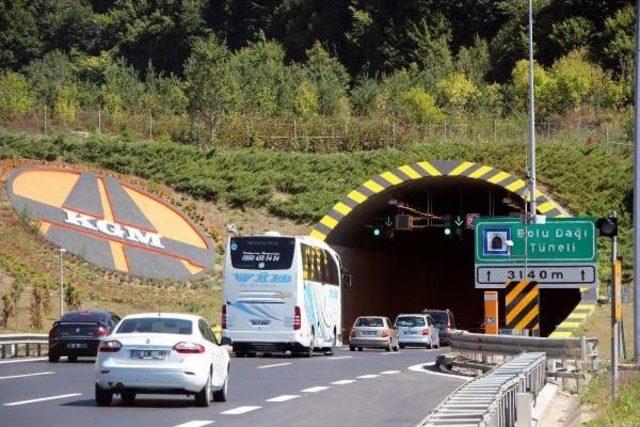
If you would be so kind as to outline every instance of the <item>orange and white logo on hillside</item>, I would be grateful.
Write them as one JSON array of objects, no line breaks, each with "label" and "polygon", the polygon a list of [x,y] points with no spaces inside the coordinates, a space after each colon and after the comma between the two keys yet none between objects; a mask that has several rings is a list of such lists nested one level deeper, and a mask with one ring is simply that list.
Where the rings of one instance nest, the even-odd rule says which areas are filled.
[{"label": "orange and white logo on hillside", "polygon": [[185,280],[213,266],[214,249],[212,243],[198,226],[170,205],[143,191],[110,177],[72,170],[35,167],[15,170],[8,176],[7,187],[10,200],[17,213],[38,224],[41,232],[49,241],[99,266],[132,274],[136,276]]}]

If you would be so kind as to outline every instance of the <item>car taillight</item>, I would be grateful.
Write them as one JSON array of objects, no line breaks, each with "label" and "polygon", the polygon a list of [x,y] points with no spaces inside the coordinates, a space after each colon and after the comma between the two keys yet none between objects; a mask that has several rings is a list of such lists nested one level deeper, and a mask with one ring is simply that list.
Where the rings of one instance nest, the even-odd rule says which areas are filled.
[{"label": "car taillight", "polygon": [[385,338],[388,337],[389,337],[389,332],[385,330],[381,332],[381,337]]},{"label": "car taillight", "polygon": [[99,326],[97,329],[96,334],[97,332],[97,336],[102,337],[109,335],[109,333],[108,329],[102,326]]},{"label": "car taillight", "polygon": [[430,332],[429,328],[424,328],[422,332],[423,337],[424,336],[428,336],[430,333]]},{"label": "car taillight", "polygon": [[357,334],[356,330],[351,330],[350,335],[352,337],[356,337],[357,335]]},{"label": "car taillight", "polygon": [[101,342],[99,348],[99,352],[105,352],[103,353],[112,352],[117,352],[122,348],[122,344],[119,341],[115,340],[108,340],[110,341],[105,341]]},{"label": "car taillight", "polygon": [[447,327],[450,329],[452,329],[452,322],[450,317],[448,317],[447,323]]},{"label": "car taillight", "polygon": [[173,348],[176,352],[186,354],[191,354],[204,353],[205,349],[202,345],[196,343],[184,342],[178,342]]},{"label": "car taillight", "polygon": [[227,311],[226,304],[223,304],[221,310],[221,327],[222,329],[226,329],[227,327]]},{"label": "car taillight", "polygon": [[58,335],[60,330],[58,326],[56,325],[57,326],[53,326],[49,333],[50,338],[51,337],[54,337]]},{"label": "car taillight", "polygon": [[293,330],[297,330],[301,329],[301,310],[299,306],[295,306],[294,311],[294,315]]}]

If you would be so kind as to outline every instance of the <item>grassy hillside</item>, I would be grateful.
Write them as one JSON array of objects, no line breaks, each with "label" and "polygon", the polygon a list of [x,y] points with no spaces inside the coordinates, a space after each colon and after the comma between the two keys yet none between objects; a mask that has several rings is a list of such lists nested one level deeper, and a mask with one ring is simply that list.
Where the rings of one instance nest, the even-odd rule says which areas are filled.
[{"label": "grassy hillside", "polygon": [[[523,143],[466,143],[459,141],[434,141],[411,146],[403,150],[389,149],[353,153],[315,154],[289,153],[262,149],[206,150],[170,143],[128,142],[114,138],[95,136],[80,140],[64,137],[33,139],[20,135],[0,134],[0,158],[22,157],[73,162],[87,162],[121,173],[138,176],[163,184],[192,197],[241,209],[260,208],[279,218],[290,219],[303,224],[317,221],[338,199],[370,177],[385,170],[410,162],[441,159],[462,159],[486,164],[523,176],[527,149]],[[621,249],[628,260],[631,254],[630,215],[632,166],[629,149],[554,142],[540,144],[538,159],[539,181],[555,199],[576,215],[603,215],[615,209],[621,216],[622,226]]]},{"label": "grassy hillside", "polygon": [[593,379],[586,390],[581,397],[582,404],[588,404],[594,412],[595,418],[585,425],[590,426],[636,426],[640,424],[640,375],[636,372],[626,371],[622,371],[620,375],[620,383],[618,396],[615,403],[611,398],[610,372],[604,371]]}]

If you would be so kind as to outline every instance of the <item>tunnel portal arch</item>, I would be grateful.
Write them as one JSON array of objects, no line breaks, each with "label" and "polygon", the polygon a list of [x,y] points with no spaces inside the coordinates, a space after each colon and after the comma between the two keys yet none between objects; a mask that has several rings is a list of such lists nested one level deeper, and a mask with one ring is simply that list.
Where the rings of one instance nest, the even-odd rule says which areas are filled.
[{"label": "tunnel portal arch", "polygon": [[[444,160],[424,161],[404,165],[378,174],[350,192],[333,206],[312,229],[310,236],[329,243],[337,240],[341,229],[346,227],[354,217],[366,210],[365,206],[388,193],[392,193],[400,188],[413,185],[416,191],[420,191],[417,185],[425,183],[436,185],[447,183],[448,186],[477,184],[500,189],[508,194],[516,195],[520,200],[528,200],[528,188],[524,180],[512,174],[489,166],[467,161]],[[550,307],[556,304],[562,306],[568,300],[571,307],[561,307],[545,334],[553,332],[553,336],[567,336],[580,325],[571,316],[576,316],[582,320],[586,318],[585,312],[592,312],[592,303],[586,290],[569,290],[567,295],[559,295],[556,290],[550,291],[557,293],[546,299]],[[567,211],[542,192],[536,190],[537,212],[550,217],[568,217]],[[350,294],[353,301],[355,294],[346,289],[345,302],[347,307],[343,312],[343,328],[347,330],[354,316],[360,314],[374,314],[372,313],[359,313],[353,307],[354,301],[349,302]],[[475,293],[476,302],[481,291],[473,289],[470,293]],[[476,307],[474,315],[478,316]]]}]

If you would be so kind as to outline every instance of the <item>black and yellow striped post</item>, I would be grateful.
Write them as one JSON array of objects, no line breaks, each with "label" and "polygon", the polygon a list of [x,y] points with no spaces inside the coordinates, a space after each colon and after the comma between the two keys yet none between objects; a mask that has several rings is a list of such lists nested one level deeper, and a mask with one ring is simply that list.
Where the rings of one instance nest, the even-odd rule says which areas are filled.
[{"label": "black and yellow striped post", "polygon": [[[525,281],[515,281],[511,282],[506,286],[505,301],[505,326],[509,329],[523,330],[527,329],[532,330],[539,330],[539,291],[537,282],[524,280]],[[533,332],[532,335],[537,335]]]}]

